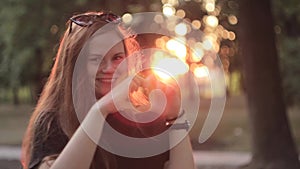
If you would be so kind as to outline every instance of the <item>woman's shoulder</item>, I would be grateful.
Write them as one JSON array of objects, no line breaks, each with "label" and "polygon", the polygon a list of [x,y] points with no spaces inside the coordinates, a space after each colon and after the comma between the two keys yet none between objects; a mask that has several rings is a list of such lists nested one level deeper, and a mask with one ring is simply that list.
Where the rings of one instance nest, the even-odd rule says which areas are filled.
[{"label": "woman's shoulder", "polygon": [[34,124],[32,144],[31,157],[30,164],[29,168],[33,168],[39,164],[40,164],[43,159],[48,156],[52,155],[59,154],[68,142],[68,138],[63,131],[59,122],[58,117],[57,119],[54,115],[52,118],[50,112],[48,115],[47,113],[42,115],[36,119]]}]

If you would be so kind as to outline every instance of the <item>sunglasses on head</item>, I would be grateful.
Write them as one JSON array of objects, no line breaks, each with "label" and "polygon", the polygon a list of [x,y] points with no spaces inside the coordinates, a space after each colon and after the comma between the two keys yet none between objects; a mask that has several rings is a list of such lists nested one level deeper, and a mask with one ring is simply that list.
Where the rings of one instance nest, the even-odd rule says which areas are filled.
[{"label": "sunglasses on head", "polygon": [[71,23],[70,24],[69,35],[72,31],[72,23],[74,23],[82,27],[86,27],[90,26],[95,23],[95,22],[101,20],[99,21],[104,21],[108,23],[120,23],[121,21],[121,17],[112,13],[94,13],[92,14],[82,14],[76,15],[70,18]]}]

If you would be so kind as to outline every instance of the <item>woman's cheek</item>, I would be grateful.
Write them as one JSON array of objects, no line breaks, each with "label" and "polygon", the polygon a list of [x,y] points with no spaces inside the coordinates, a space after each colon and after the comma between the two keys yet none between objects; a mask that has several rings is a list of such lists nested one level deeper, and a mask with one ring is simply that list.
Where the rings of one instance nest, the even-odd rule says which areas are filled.
[{"label": "woman's cheek", "polygon": [[92,77],[91,78],[95,77],[98,70],[98,66],[95,64],[88,62],[87,67],[87,69],[88,77]]},{"label": "woman's cheek", "polygon": [[127,78],[129,70],[128,68],[127,61],[125,60],[123,61],[117,66],[113,76],[114,76],[115,80],[113,82],[113,86],[114,86],[121,82],[125,79]]}]

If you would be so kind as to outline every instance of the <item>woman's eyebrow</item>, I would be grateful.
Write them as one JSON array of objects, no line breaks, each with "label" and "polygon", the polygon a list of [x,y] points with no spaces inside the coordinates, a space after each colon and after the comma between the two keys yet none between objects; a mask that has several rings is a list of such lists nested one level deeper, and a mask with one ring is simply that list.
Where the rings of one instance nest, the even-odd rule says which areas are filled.
[{"label": "woman's eyebrow", "polygon": [[90,52],[89,57],[103,57],[103,55],[98,53],[91,53]]},{"label": "woman's eyebrow", "polygon": [[124,53],[126,52],[119,52],[115,54],[114,55],[126,54]]}]

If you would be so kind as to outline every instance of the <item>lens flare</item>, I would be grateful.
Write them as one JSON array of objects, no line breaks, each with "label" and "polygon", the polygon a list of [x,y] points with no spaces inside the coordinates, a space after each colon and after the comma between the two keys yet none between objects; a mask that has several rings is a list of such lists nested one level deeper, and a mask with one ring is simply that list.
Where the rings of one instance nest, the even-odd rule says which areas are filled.
[{"label": "lens flare", "polygon": [[132,20],[133,19],[131,14],[127,13],[125,13],[122,17],[123,22],[126,23],[130,23]]},{"label": "lens flare", "polygon": [[178,11],[177,9],[176,16],[178,16],[180,18],[184,18],[186,14],[184,10],[180,9]]},{"label": "lens flare", "polygon": [[212,2],[208,2],[207,4],[206,2],[205,8],[207,12],[213,12],[215,9],[215,4]]},{"label": "lens flare", "polygon": [[184,43],[177,41],[179,40],[171,39],[166,43],[166,45],[167,49],[173,54],[182,60],[185,60],[186,59],[186,55],[187,51],[185,44],[182,44]]},{"label": "lens flare", "polygon": [[192,53],[191,58],[191,62],[200,62],[204,54],[204,53],[203,49],[199,47],[195,47]]},{"label": "lens flare", "polygon": [[209,75],[209,71],[207,67],[205,66],[198,66],[200,67],[196,67],[193,72],[195,76],[199,78],[208,77]]},{"label": "lens flare", "polygon": [[165,58],[158,61],[156,62],[158,63],[152,66],[156,68],[152,70],[154,71],[154,72],[157,77],[164,82],[165,82],[172,78],[176,78],[180,75],[182,75],[188,72],[188,65],[180,60],[175,58]]},{"label": "lens flare", "polygon": [[175,28],[175,32],[177,35],[184,36],[187,34],[187,28],[186,24],[182,23],[180,23],[176,25]]},{"label": "lens flare", "polygon": [[173,16],[174,15],[176,11],[174,7],[169,4],[165,4],[163,7],[163,14],[168,17],[169,16]]},{"label": "lens flare", "polygon": [[198,20],[193,20],[192,23],[193,28],[196,29],[200,29],[201,25],[201,22]]},{"label": "lens flare", "polygon": [[218,24],[219,22],[217,17],[212,15],[208,16],[206,18],[206,24],[212,27],[214,27],[218,26]]}]

